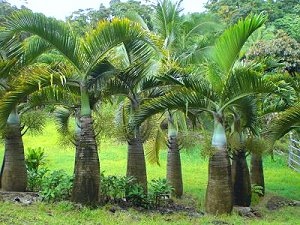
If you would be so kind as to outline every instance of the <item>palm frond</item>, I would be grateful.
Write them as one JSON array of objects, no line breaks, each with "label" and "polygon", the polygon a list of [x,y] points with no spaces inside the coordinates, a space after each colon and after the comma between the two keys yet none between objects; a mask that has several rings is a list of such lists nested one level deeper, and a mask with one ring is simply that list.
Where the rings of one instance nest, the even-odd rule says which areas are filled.
[{"label": "palm frond", "polygon": [[190,76],[186,76],[182,78],[182,81],[185,87],[198,93],[201,94],[212,101],[212,102],[216,101],[218,96],[217,96],[209,82],[206,81],[208,80],[201,78],[203,77]]},{"label": "palm frond", "polygon": [[150,90],[154,88],[157,88],[163,84],[161,80],[157,79],[159,78],[157,77],[151,76],[153,77],[148,77],[142,80],[140,84],[140,89],[144,91]]},{"label": "palm frond", "polygon": [[132,21],[137,23],[141,25],[142,28],[148,31],[150,31],[147,24],[144,20],[138,13],[134,11],[130,11],[130,12],[125,14],[125,17]]},{"label": "palm frond", "polygon": [[258,115],[257,102],[256,98],[252,96],[248,96],[246,97],[241,99],[235,102],[234,107],[235,112],[238,113],[241,119],[242,124],[241,124],[243,128],[249,128],[253,134],[257,134],[258,133],[257,128],[257,121]]},{"label": "palm frond", "polygon": [[27,111],[31,109],[33,109],[37,107],[42,107],[48,105],[63,105],[67,107],[74,107],[80,103],[80,91],[79,87],[75,93],[74,94],[74,89],[68,89],[64,87],[56,85],[50,85],[52,86],[45,87],[30,94],[27,98],[25,103],[21,103],[18,108],[19,112]]},{"label": "palm frond", "polygon": [[213,57],[221,69],[224,75],[227,76],[229,72],[232,68],[235,62],[238,58],[240,52],[243,46],[252,33],[263,25],[267,18],[261,14],[259,15],[250,15],[244,19],[239,20],[237,24],[227,29],[218,39],[215,45],[213,52]]},{"label": "palm frond", "polygon": [[53,113],[54,115],[55,121],[57,125],[58,131],[62,134],[69,135],[70,133],[69,128],[69,124],[70,118],[73,114],[71,113],[73,112],[68,109],[64,107],[57,107]]},{"label": "palm frond", "polygon": [[117,70],[108,60],[104,60],[98,64],[92,69],[88,75],[88,77],[87,86],[90,88],[94,88],[96,92],[103,88],[104,84],[115,75],[119,72]]},{"label": "palm frond", "polygon": [[2,79],[4,83],[4,80],[6,80],[6,82],[14,75],[11,72],[14,68],[16,64],[16,60],[14,59],[7,59],[3,61],[0,61],[0,79]]},{"label": "palm frond", "polygon": [[279,93],[279,89],[274,83],[262,78],[253,71],[252,71],[247,68],[241,68],[235,71],[233,75],[231,75],[224,88],[221,101],[224,109],[231,104],[233,104],[237,101],[242,98],[250,95],[262,93],[273,94]]},{"label": "palm frond", "polygon": [[147,161],[151,164],[156,164],[160,166],[160,159],[159,154],[161,149],[166,145],[166,141],[164,132],[158,127],[156,131],[156,133],[153,140],[151,140],[151,143],[145,149],[145,154]]},{"label": "palm frond", "polygon": [[155,48],[157,51],[158,40],[142,29],[140,25],[132,22],[127,19],[123,19],[121,20],[116,18],[111,21],[113,22],[105,21],[101,21],[93,32],[85,38],[83,45],[84,47],[85,53],[87,56],[84,69],[87,73],[97,64],[106,57],[111,50],[117,46],[124,45],[127,51],[130,49],[132,56],[139,55],[139,59],[141,60],[145,57],[149,57],[149,55]]},{"label": "palm frond", "polygon": [[154,99],[149,101],[142,105],[139,111],[133,115],[131,125],[136,126],[134,125],[140,124],[149,117],[161,112],[168,110],[178,109],[184,112],[194,108],[205,111],[209,111],[208,109],[209,101],[200,94],[190,91],[186,89],[182,89],[181,91],[171,92],[163,96]]},{"label": "palm frond", "polygon": [[182,1],[178,1],[174,3],[172,1],[168,0],[159,0],[155,10],[154,19],[153,23],[157,32],[161,35],[164,40],[164,48],[169,48],[170,45],[174,42],[175,38],[175,32],[178,27],[180,19],[180,13],[182,10],[180,6],[181,2]]},{"label": "palm frond", "polygon": [[28,69],[27,74],[31,74],[31,76],[25,78],[21,75],[19,80],[14,82],[18,83],[18,85],[14,90],[6,93],[3,97],[0,102],[0,127],[5,126],[7,118],[12,110],[20,103],[26,99],[26,97],[35,92],[42,89],[44,87],[50,86],[55,84],[58,85],[64,85],[66,81],[66,77],[58,73],[53,73],[53,71],[48,68],[44,68],[40,67],[38,68],[34,68]]},{"label": "palm frond", "polygon": [[277,140],[282,137],[290,131],[296,126],[300,125],[300,105],[298,102],[298,104],[290,108],[281,114],[280,115],[278,119],[272,121],[272,123],[267,132],[268,136],[268,138],[272,140],[273,141]]},{"label": "palm frond", "polygon": [[38,57],[42,54],[48,51],[54,47],[49,43],[43,39],[37,36],[31,36],[25,40],[23,44],[24,46],[24,60],[23,64],[29,65],[31,63]]},{"label": "palm frond", "polygon": [[[23,32],[28,32],[33,35],[37,35],[44,40],[54,47],[59,51],[79,70],[81,70],[77,68],[81,68],[82,56],[80,45],[80,41],[69,27],[64,23],[53,18],[49,18],[39,13],[33,13],[27,10],[21,10],[12,14],[3,24],[4,29],[2,31],[0,37],[0,44],[4,45],[10,41],[16,34]],[[45,46],[41,41],[37,47],[45,48]],[[40,50],[35,49],[36,53]]]},{"label": "palm frond", "polygon": [[105,85],[103,97],[107,98],[113,95],[123,95],[128,96],[130,91],[129,87],[123,82],[117,79],[110,79]]}]

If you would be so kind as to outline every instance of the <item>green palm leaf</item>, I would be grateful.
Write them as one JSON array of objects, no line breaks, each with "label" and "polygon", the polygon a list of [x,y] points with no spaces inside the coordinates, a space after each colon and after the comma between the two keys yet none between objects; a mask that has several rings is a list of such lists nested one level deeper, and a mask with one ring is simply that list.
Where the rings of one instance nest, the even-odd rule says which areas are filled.
[{"label": "green palm leaf", "polygon": [[276,85],[272,82],[265,79],[259,76],[254,72],[246,68],[240,68],[234,72],[234,74],[230,76],[223,91],[221,100],[223,105],[222,109],[224,109],[231,104],[233,104],[237,101],[244,97],[255,94],[264,93],[268,94],[273,93],[275,94],[279,92],[279,90]]},{"label": "green palm leaf", "polygon": [[53,48],[48,42],[42,39],[37,36],[31,36],[31,37],[26,39],[24,42],[24,60],[23,64],[29,65],[31,63],[38,57],[42,54]]},{"label": "green palm leaf", "polygon": [[214,61],[218,64],[221,69],[223,76],[227,76],[234,64],[237,59],[238,59],[240,51],[247,40],[252,33],[263,25],[267,18],[261,14],[259,15],[250,15],[244,19],[239,20],[238,23],[226,30],[217,41],[213,51],[213,55]]},{"label": "green palm leaf", "polygon": [[[85,38],[83,45],[84,47],[84,51],[87,57],[85,63],[85,71],[89,71],[104,58],[111,49],[122,44],[126,50],[131,52],[131,57],[138,55],[141,61],[144,57],[149,57],[149,54],[152,54],[153,49],[157,49],[157,44],[159,40],[151,36],[137,24],[129,21],[128,19],[114,19],[111,23],[107,21],[101,21],[93,32]],[[152,50],[149,47],[150,46]]]},{"label": "green palm leaf", "polygon": [[281,114],[278,119],[277,119],[273,121],[271,126],[268,130],[267,132],[270,139],[274,141],[277,140],[282,137],[290,131],[296,126],[299,126],[300,122],[300,105],[298,102],[298,104],[290,108]]},{"label": "green palm leaf", "polygon": [[205,111],[209,111],[208,109],[209,101],[203,97],[203,95],[184,89],[180,90],[182,91],[170,92],[163,96],[156,98],[145,103],[140,109],[132,118],[131,125],[135,125],[140,124],[144,121],[149,117],[161,112],[168,110],[178,109],[186,113],[191,109],[196,109]]},{"label": "green palm leaf", "polygon": [[247,96],[247,97],[241,99],[235,102],[234,107],[234,112],[238,113],[240,116],[243,124],[241,124],[243,128],[249,128],[253,134],[257,134],[258,133],[257,128],[257,120],[258,116],[257,111],[257,101],[255,97],[251,96]]},{"label": "green palm leaf", "polygon": [[44,14],[35,13],[25,10],[20,10],[10,16],[3,24],[4,29],[1,33],[0,37],[0,41],[1,45],[8,42],[9,40],[17,34],[23,32],[28,32],[31,34],[38,36],[46,41],[58,50],[80,71],[82,59],[80,57],[82,56],[80,46],[80,41],[69,27],[64,23],[53,18],[49,18],[43,15]]},{"label": "green palm leaf", "polygon": [[176,4],[169,0],[160,0],[162,1],[158,1],[158,5],[156,6],[156,10],[154,15],[154,19],[153,23],[157,32],[161,35],[164,40],[164,48],[169,48],[170,45],[174,42],[175,38],[176,29],[178,29],[178,27],[180,19],[180,13],[182,10],[180,7],[181,1],[177,1]]},{"label": "green palm leaf", "polygon": [[[15,82],[19,84],[14,90],[6,93],[3,97],[0,102],[0,127],[5,126],[7,118],[12,110],[16,107],[18,103],[20,103],[26,99],[29,95],[45,87],[55,85],[64,85],[66,82],[66,77],[68,74],[63,75],[59,73],[54,73],[52,69],[46,68],[41,67],[37,68],[36,67],[26,70],[28,71],[23,71],[23,75],[21,75],[19,79]],[[32,76],[26,76],[26,74],[30,74]]]}]

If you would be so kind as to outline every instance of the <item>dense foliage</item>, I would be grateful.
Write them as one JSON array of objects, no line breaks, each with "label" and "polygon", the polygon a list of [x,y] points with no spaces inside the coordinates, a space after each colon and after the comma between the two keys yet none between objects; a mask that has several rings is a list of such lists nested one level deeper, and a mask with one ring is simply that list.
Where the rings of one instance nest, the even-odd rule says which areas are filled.
[{"label": "dense foliage", "polygon": [[[181,1],[160,0],[152,5],[133,0],[125,2],[114,0],[106,8],[102,3],[98,10],[86,9],[73,12],[65,22],[23,9],[19,10],[5,2],[0,2],[0,97],[0,122],[1,136],[5,143],[5,153],[0,174],[0,187],[6,191],[39,191],[44,201],[56,201],[67,200],[94,207],[101,203],[114,203],[147,208],[163,207],[170,197],[180,198],[184,194],[180,153],[184,147],[202,145],[202,155],[209,158],[208,182],[205,203],[206,212],[212,214],[230,214],[234,204],[247,207],[258,202],[265,193],[263,166],[263,154],[273,154],[273,143],[292,130],[299,127],[300,121],[299,97],[300,49],[299,37],[300,7],[298,1],[250,1],[212,0],[207,2],[205,13],[182,14]],[[29,131],[32,136],[42,132],[49,115],[55,118],[62,145],[72,145],[75,150],[74,176],[62,171],[53,171],[48,168],[43,149],[29,149],[25,157],[22,137]],[[106,176],[100,172],[99,147],[100,141],[108,138],[127,143],[128,152],[126,176]],[[157,178],[148,183],[145,156],[150,162],[159,164],[159,151],[168,147],[166,179]],[[249,171],[246,159],[251,154],[251,166]]]}]

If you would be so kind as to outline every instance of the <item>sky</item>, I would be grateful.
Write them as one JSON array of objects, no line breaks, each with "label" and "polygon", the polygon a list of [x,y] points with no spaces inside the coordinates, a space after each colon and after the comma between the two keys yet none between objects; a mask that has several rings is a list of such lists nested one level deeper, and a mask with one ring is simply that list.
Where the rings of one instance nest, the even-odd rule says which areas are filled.
[{"label": "sky", "polygon": [[[68,16],[74,11],[80,9],[93,8],[98,9],[101,2],[106,6],[108,6],[110,0],[6,0],[10,3],[19,7],[23,4],[28,8],[35,12],[40,12],[48,16],[54,17],[58,19],[64,20],[66,16]],[[183,0],[182,5],[185,13],[190,12],[200,12],[204,10],[203,4],[207,2],[207,0]],[[144,2],[143,0],[140,1]]]}]

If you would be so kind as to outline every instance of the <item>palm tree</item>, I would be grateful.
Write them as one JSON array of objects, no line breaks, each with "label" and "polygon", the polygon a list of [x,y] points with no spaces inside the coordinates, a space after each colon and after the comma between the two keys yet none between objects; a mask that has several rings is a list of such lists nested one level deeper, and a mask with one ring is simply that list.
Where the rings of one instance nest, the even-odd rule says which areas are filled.
[{"label": "palm tree", "polygon": [[240,100],[239,102],[235,107],[235,111],[231,114],[233,114],[232,130],[229,139],[229,147],[232,158],[232,175],[233,193],[234,205],[243,206],[250,206],[251,202],[251,188],[250,175],[248,167],[246,158],[250,150],[249,147],[250,140],[253,140],[249,136],[249,134],[256,134],[256,125],[258,116],[257,113],[257,103],[255,97],[247,97]]},{"label": "palm tree", "polygon": [[[32,110],[36,100],[25,95],[20,98],[18,102],[7,109],[8,117],[4,114],[1,122],[4,132],[3,136],[5,140],[5,154],[3,160],[1,171],[1,185],[1,189],[7,191],[26,191],[27,183],[27,171],[25,166],[24,147],[22,137],[28,130],[33,128],[40,129],[43,124],[38,121],[32,121],[30,125],[23,121],[21,126],[20,116],[25,115],[30,110]],[[7,65],[10,61],[6,60],[6,66],[1,67],[1,86],[5,88],[1,95],[2,99],[0,104],[3,104],[7,96],[11,93],[17,92],[17,88],[15,84],[18,84],[24,81],[28,75],[35,74],[31,71],[36,70],[36,72],[40,74],[45,71],[41,69],[37,69],[36,65],[31,65],[29,70],[29,66],[22,65],[18,65],[16,59],[12,60],[13,64]],[[51,94],[53,97],[53,92]]]},{"label": "palm tree", "polygon": [[[23,136],[20,122],[20,118],[17,105],[11,111],[5,123],[4,131],[3,136],[5,140],[5,152],[4,156],[1,170],[0,175],[0,188],[5,191],[26,191],[27,183],[27,171],[25,166],[24,153],[24,147],[22,137]],[[21,64],[20,59],[24,54],[24,48],[18,45],[17,49],[10,49],[8,52],[2,51],[0,66],[0,85],[1,89],[0,94],[1,98],[8,92],[14,89],[14,84],[16,77],[20,76],[20,74],[25,67],[25,65],[24,61],[30,61],[26,58]],[[18,55],[15,50],[19,51]]]},{"label": "palm tree", "polygon": [[257,93],[272,93],[276,91],[276,87],[272,82],[265,80],[260,77],[249,68],[235,68],[235,64],[238,60],[241,49],[250,35],[264,23],[265,17],[261,15],[251,15],[226,30],[217,41],[213,50],[211,58],[211,62],[208,67],[206,78],[193,76],[184,78],[182,82],[182,89],[178,88],[157,99],[148,102],[135,117],[135,124],[141,122],[150,115],[169,109],[180,109],[184,111],[193,109],[202,112],[206,112],[213,116],[214,120],[214,130],[212,138],[212,146],[215,150],[213,155],[209,159],[209,175],[206,196],[206,212],[214,214],[230,213],[233,205],[233,193],[232,186],[231,167],[227,149],[227,141],[225,127],[226,112],[234,110],[234,106],[239,103],[239,100]]},{"label": "palm tree", "polygon": [[[154,31],[159,34],[164,41],[163,48],[166,52],[166,57],[161,60],[164,65],[166,71],[173,71],[177,68],[187,68],[200,59],[203,55],[203,48],[205,45],[199,36],[204,33],[203,28],[209,24],[213,28],[205,33],[209,33],[217,27],[215,23],[211,21],[204,23],[198,23],[192,19],[194,17],[183,17],[179,14],[182,10],[180,1],[173,2],[169,0],[162,0],[156,5],[153,20]],[[173,187],[173,195],[179,198],[182,196],[183,192],[182,172],[180,155],[179,140],[178,135],[179,131],[176,124],[180,121],[175,121],[179,117],[174,116],[175,112],[170,111],[166,113],[166,120],[168,121],[167,144],[168,149],[167,162],[167,174],[166,176],[168,181]],[[158,152],[153,151],[149,154],[159,155]],[[185,123],[184,117],[181,117],[183,123]],[[180,73],[176,73],[178,76]],[[154,158],[152,155],[150,158]]]},{"label": "palm tree", "polygon": [[[263,146],[265,142],[268,146],[265,145],[265,148],[259,150],[255,149],[251,153],[251,169],[250,167],[251,183],[252,185],[260,187],[261,191],[259,195],[264,197],[265,191],[264,171],[263,166],[263,154],[269,151],[265,151],[270,150],[275,140],[279,139],[288,132],[287,128],[292,125],[284,124],[276,125],[273,132],[272,130],[275,123],[276,124],[277,118],[279,114],[295,105],[299,98],[297,94],[299,90],[299,79],[296,77],[292,77],[288,74],[271,74],[271,77],[267,72],[266,78],[269,79],[276,84],[280,90],[280,96],[268,96],[263,99],[260,111],[261,115],[260,114],[261,119],[260,124],[268,128],[262,130],[261,138],[256,138],[255,142],[260,143],[259,146]],[[265,65],[266,69],[270,67],[270,65]]]},{"label": "palm tree", "polygon": [[[174,52],[172,51],[174,46],[174,42],[178,37],[179,32],[176,32],[180,27],[180,1],[174,3],[168,0],[164,0],[162,1],[158,1],[158,5],[156,7],[154,18],[154,26],[157,31],[162,37],[164,39],[164,43],[163,47],[167,50],[168,55],[166,60],[170,61]],[[173,194],[177,197],[181,197],[183,193],[182,169],[181,166],[180,151],[178,141],[178,131],[174,119],[172,112],[168,112],[166,119],[168,122],[168,131],[167,144],[168,148],[167,161],[167,175],[166,173],[167,180],[173,188]]]},{"label": "palm tree", "polygon": [[[100,166],[91,113],[91,108],[88,85],[91,79],[101,79],[102,77],[98,70],[101,63],[111,51],[116,46],[124,45],[126,49],[132,49],[133,54],[138,53],[144,49],[148,45],[155,46],[154,42],[140,26],[125,19],[123,20],[115,19],[112,21],[103,21],[99,23],[95,30],[87,34],[85,38],[80,38],[68,25],[53,18],[48,18],[41,14],[32,13],[27,11],[22,11],[11,15],[3,25],[4,29],[1,34],[1,45],[9,45],[12,37],[22,32],[28,32],[38,38],[40,44],[35,46],[42,53],[50,49],[55,49],[63,55],[69,64],[69,81],[66,76],[61,76],[63,84],[67,80],[69,85],[80,87],[80,124],[79,157],[76,161],[75,176],[72,194],[72,201],[92,205],[97,204],[99,196],[100,174]],[[51,75],[46,78],[44,73],[40,78],[35,77],[36,80],[25,81],[30,85],[22,89],[27,90],[23,93],[17,92],[9,93],[4,96],[3,105],[0,106],[1,116],[3,119],[8,117],[8,108],[12,108],[22,96],[37,89],[32,84],[46,85],[50,86],[49,77],[52,79]]]},{"label": "palm tree", "polygon": [[106,97],[115,96],[119,96],[124,97],[120,105],[118,114],[117,115],[117,119],[118,125],[122,127],[123,134],[128,144],[127,170],[125,174],[129,177],[134,177],[137,183],[141,185],[147,194],[147,177],[143,143],[149,138],[151,129],[148,122],[142,125],[138,125],[132,130],[128,130],[127,128],[133,114],[144,104],[145,100],[156,97],[162,93],[157,86],[161,83],[152,75],[155,74],[156,61],[150,59],[153,57],[153,53],[147,51],[141,52],[141,57],[138,56],[132,59],[130,52],[120,48],[118,54],[124,59],[130,59],[128,60],[123,60],[120,67],[119,64],[120,72],[107,83],[106,88],[104,92]]}]

